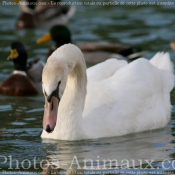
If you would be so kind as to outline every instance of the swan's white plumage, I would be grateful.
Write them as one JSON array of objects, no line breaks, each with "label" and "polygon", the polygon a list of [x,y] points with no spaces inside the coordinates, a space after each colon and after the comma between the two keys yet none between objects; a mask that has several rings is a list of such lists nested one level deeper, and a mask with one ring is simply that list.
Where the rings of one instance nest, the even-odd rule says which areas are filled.
[{"label": "swan's white plumage", "polygon": [[107,60],[104,62],[98,64],[87,69],[87,71],[88,83],[92,81],[99,81],[110,77],[119,69],[127,64],[127,61],[123,60],[117,60],[116,58],[112,58],[108,60]]},{"label": "swan's white plumage", "polygon": [[[122,60],[118,60],[112,59],[99,64],[87,70],[88,79],[87,92],[86,96],[86,88],[81,85],[86,84],[85,78],[78,72],[78,79],[81,79],[80,83],[81,88],[78,87],[79,85],[75,79],[77,78],[72,72],[77,72],[77,70],[73,70],[68,78],[68,82],[58,109],[58,114],[57,123],[54,131],[49,134],[43,131],[42,136],[43,138],[47,138],[69,140],[73,140],[95,138],[116,136],[164,127],[170,119],[171,110],[170,97],[170,92],[174,86],[174,78],[173,67],[168,53],[157,53],[150,61],[144,58],[138,59],[129,64]],[[78,60],[83,58],[80,53],[80,50],[74,45],[69,44],[63,46],[52,55],[57,57],[59,61],[59,54],[63,54],[61,50],[66,50],[65,55],[66,62],[69,61],[68,54],[70,58],[70,62],[72,62],[72,57],[79,55],[75,60],[75,65],[83,66],[83,61]],[[85,98],[85,106],[84,103],[84,96]],[[75,53],[70,55],[69,53]]]}]

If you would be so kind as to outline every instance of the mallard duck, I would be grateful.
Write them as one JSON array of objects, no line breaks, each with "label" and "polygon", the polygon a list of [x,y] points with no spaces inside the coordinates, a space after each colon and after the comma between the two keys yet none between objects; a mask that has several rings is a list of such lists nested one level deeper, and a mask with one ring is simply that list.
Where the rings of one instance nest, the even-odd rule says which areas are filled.
[{"label": "mallard duck", "polygon": [[104,62],[98,64],[86,70],[86,66],[83,54],[77,46],[71,44],[67,44],[60,47],[49,57],[43,70],[42,79],[43,92],[45,99],[45,107],[43,121],[43,131],[41,137],[49,139],[74,140],[87,139],[93,139],[105,137],[111,137],[161,128],[165,126],[169,122],[171,114],[170,92],[174,86],[174,69],[168,53],[158,53],[150,60],[142,58],[135,60],[129,64],[124,60],[110,59]]},{"label": "mallard duck", "polygon": [[[103,61],[112,57],[115,57],[119,59],[124,59],[128,61],[131,61],[143,55],[146,52],[141,51],[141,49],[134,45],[120,44],[117,43],[113,44],[101,42],[88,42],[80,44],[76,45],[81,49],[85,57],[86,62],[93,63],[97,63]],[[61,25],[56,25],[51,28],[50,31],[43,36],[37,40],[37,44],[39,44],[52,40],[55,42],[55,46],[50,49],[47,55],[47,57],[57,48],[63,45],[64,44],[71,43],[71,33],[69,29],[65,26]]]},{"label": "mallard duck", "polygon": [[18,42],[13,42],[11,45],[11,51],[9,57],[6,59],[11,60],[12,60],[14,65],[14,70],[6,80],[0,84],[0,94],[11,95],[19,96],[34,95],[42,92],[41,78],[42,72],[44,65],[44,63],[38,59],[36,59],[32,60],[27,63],[27,53],[25,48],[23,44],[22,43],[17,41]]},{"label": "mallard duck", "polygon": [[54,25],[61,24],[66,24],[68,21],[73,15],[75,11],[75,7],[73,6],[65,5],[61,5],[58,3],[62,3],[58,0],[52,0],[54,1],[46,0],[22,0],[16,0],[16,2],[19,2],[20,1],[21,5],[20,4],[21,12],[21,13],[16,22],[16,27],[22,29],[26,28],[43,27],[50,27]]}]

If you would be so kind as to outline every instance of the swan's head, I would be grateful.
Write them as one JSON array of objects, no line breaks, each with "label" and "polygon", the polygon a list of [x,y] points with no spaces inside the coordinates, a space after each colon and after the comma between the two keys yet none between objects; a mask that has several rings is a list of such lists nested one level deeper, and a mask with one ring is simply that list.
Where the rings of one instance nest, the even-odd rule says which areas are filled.
[{"label": "swan's head", "polygon": [[[48,59],[46,64],[43,70],[42,77],[43,87],[43,91],[45,98],[45,106],[43,122],[43,128],[49,133],[53,131],[56,125],[57,116],[59,104],[65,90],[68,78],[70,75],[74,76],[75,72],[73,72],[77,64],[78,60],[81,60],[83,68],[86,71],[85,63],[84,58],[82,53],[78,47],[72,44],[65,44],[52,53],[52,54]],[[86,75],[84,72],[84,76]]]},{"label": "swan's head", "polygon": [[53,131],[55,127],[57,118],[58,108],[60,101],[63,95],[64,89],[65,89],[68,75],[68,71],[65,62],[61,60],[58,61],[57,58],[52,55],[48,60],[43,70],[42,79],[43,85],[42,83],[43,88],[43,92],[45,99],[44,113],[43,122],[43,128],[49,133]]}]

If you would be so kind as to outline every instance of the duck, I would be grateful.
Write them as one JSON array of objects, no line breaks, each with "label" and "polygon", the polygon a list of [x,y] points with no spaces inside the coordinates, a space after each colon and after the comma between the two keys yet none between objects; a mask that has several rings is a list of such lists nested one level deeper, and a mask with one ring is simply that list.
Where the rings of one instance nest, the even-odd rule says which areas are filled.
[{"label": "duck", "polygon": [[140,132],[152,130],[165,127],[170,120],[171,113],[170,92],[174,86],[174,75],[173,64],[171,61],[169,53],[163,53],[159,52],[151,59],[139,58],[130,63],[125,60],[118,60],[113,58],[100,63],[91,67],[86,70],[86,63],[83,54],[79,48],[73,44],[65,44],[54,51],[47,61],[42,74],[42,82],[43,92],[45,100],[43,120],[43,131],[41,135],[41,139],[70,140],[95,139],[99,138],[120,136]]},{"label": "duck", "polygon": [[24,96],[35,95],[39,93],[42,93],[42,82],[41,84],[42,76],[42,71],[45,64],[41,61],[38,59],[29,60],[29,62],[27,62],[27,52],[24,46],[21,42],[17,41],[11,43],[11,49],[10,54],[7,59],[8,60],[12,60],[14,65],[14,70],[5,81],[0,84],[0,94],[18,96]]},{"label": "duck", "polygon": [[62,24],[66,25],[71,17],[73,16],[76,10],[75,6],[61,4],[64,3],[59,1],[61,0],[56,0],[52,1],[48,0],[42,1],[44,2],[37,0],[15,0],[19,5],[21,10],[21,14],[19,16],[16,21],[16,28],[20,29],[37,28],[44,28],[54,26],[52,25]]},{"label": "duck", "polygon": [[[114,43],[116,44],[104,42],[84,42],[86,43],[81,43],[76,45],[81,49],[85,57],[86,62],[90,63],[91,64],[95,64],[110,58],[112,57],[116,57],[118,59],[123,59],[128,61],[128,62],[132,61],[145,54],[145,51],[141,51],[141,48],[138,47],[134,45],[124,44]],[[37,44],[41,44],[49,41],[52,40],[55,42],[55,46],[51,47],[46,56],[46,59],[51,55],[53,51],[54,51],[59,47],[65,44],[71,43],[72,41],[71,37],[71,33],[67,26],[61,25],[56,25],[52,27],[51,28],[46,34],[39,38],[36,42]]]}]

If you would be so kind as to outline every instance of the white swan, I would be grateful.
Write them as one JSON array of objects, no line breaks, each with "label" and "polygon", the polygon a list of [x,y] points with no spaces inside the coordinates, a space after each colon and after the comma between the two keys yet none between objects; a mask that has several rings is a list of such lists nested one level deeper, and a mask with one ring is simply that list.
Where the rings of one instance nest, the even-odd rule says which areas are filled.
[{"label": "white swan", "polygon": [[[43,132],[41,136],[43,138],[70,140],[74,140],[95,138],[116,136],[164,127],[170,119],[171,110],[170,97],[170,92],[174,86],[174,78],[173,67],[168,53],[157,53],[150,61],[142,58],[134,61],[128,65],[126,61],[111,59],[99,64],[87,70],[88,78],[88,85],[87,85],[86,74],[86,67],[83,55],[76,45],[66,44],[55,51],[49,58],[44,68],[42,77],[43,85],[43,90],[45,98],[45,106],[43,122]],[[87,93],[86,92],[86,84],[87,86]]]}]

